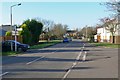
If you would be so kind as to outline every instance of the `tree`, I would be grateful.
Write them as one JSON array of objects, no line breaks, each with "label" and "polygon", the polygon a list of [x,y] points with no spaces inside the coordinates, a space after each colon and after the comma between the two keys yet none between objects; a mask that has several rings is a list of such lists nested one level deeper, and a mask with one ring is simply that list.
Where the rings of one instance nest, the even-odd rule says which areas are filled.
[{"label": "tree", "polygon": [[22,35],[23,41],[23,43],[30,44],[31,44],[31,34],[26,24],[24,22],[20,27],[22,28],[22,32],[21,30],[20,35]]},{"label": "tree", "polygon": [[109,9],[111,11],[112,11],[116,13],[120,12],[120,1],[114,0],[110,2],[106,2],[105,4],[108,10]]},{"label": "tree", "polygon": [[115,32],[120,29],[120,27],[117,25],[119,24],[117,19],[119,18],[111,18],[113,19],[107,18],[103,18],[102,20],[101,18],[101,22],[104,24],[101,26],[105,27],[105,29],[109,31],[111,34],[113,41],[112,39],[112,43],[114,43],[114,40]]},{"label": "tree", "polygon": [[52,26],[53,28],[54,22],[53,21],[40,18],[36,18],[37,21],[40,21],[43,25],[43,32],[45,32],[45,36],[44,36],[46,40],[47,38],[47,41],[49,41],[52,35],[51,30]]},{"label": "tree", "polygon": [[52,28],[52,34],[56,36],[58,37],[56,38],[62,39],[64,34],[66,34],[66,31],[68,26],[66,25],[59,24],[55,24]]},{"label": "tree", "polygon": [[97,32],[95,27],[94,27],[86,26],[88,27],[84,27],[78,31],[79,36],[82,37],[82,36],[90,39],[91,40],[95,39],[94,38],[94,36]]},{"label": "tree", "polygon": [[4,34],[7,36],[11,36],[12,34],[12,32],[8,31]]},{"label": "tree", "polygon": [[[40,35],[42,31],[43,25],[42,23],[35,20],[36,19],[30,19],[32,20],[29,19],[25,21],[24,21],[22,25],[21,26],[23,29],[22,33],[23,37],[23,42],[24,40],[26,44],[27,40],[29,41],[29,44],[34,44],[38,42],[39,40],[39,35]],[[29,38],[28,39],[28,37],[29,37]]]}]

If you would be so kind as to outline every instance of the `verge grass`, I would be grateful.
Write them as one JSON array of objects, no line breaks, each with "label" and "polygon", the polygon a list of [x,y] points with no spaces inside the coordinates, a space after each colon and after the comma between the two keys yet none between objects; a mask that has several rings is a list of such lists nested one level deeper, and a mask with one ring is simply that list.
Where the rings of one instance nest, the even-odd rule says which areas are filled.
[{"label": "verge grass", "polygon": [[47,41],[49,42],[45,41],[41,42],[41,41],[36,45],[31,46],[30,49],[38,49],[48,47],[56,44],[61,42],[61,40],[54,40],[50,41]]},{"label": "verge grass", "polygon": [[96,46],[101,46],[111,48],[120,48],[120,44],[107,43],[90,43],[93,44]]}]

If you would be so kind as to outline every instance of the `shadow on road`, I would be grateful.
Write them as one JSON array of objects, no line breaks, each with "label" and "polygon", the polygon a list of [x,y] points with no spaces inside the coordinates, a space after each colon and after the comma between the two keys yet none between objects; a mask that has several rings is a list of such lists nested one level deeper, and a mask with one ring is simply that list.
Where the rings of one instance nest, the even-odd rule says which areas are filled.
[{"label": "shadow on road", "polygon": [[69,70],[67,69],[6,69],[7,71],[11,71],[16,72],[14,71],[24,72],[22,71],[30,72],[28,71],[32,72],[30,71],[35,72],[67,72]]},{"label": "shadow on road", "polygon": [[36,57],[31,57],[25,56],[27,57],[23,56],[4,56],[6,57],[2,57],[2,65],[10,64],[14,64],[18,63],[16,64],[22,63],[26,63],[30,61],[34,60],[41,57],[42,56]]},{"label": "shadow on road", "polygon": [[[36,49],[34,50],[30,50],[25,53],[40,53],[38,54],[49,53],[56,52],[56,49],[52,50],[42,50]],[[57,50],[57,52],[81,52],[81,50],[73,49],[75,50],[65,49],[59,49],[61,50]],[[82,50],[85,51],[90,51],[88,50]]]},{"label": "shadow on road", "polygon": [[94,69],[96,67],[74,67],[71,69]]}]

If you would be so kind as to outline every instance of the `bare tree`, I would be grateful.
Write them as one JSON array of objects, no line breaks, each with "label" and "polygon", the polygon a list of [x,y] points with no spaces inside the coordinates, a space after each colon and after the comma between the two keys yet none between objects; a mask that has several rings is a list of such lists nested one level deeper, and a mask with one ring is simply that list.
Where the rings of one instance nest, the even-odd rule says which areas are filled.
[{"label": "bare tree", "polygon": [[67,31],[68,27],[69,26],[60,24],[55,24],[52,29],[53,33],[53,34],[57,36],[57,38],[61,38],[59,39],[63,38],[63,35],[66,34],[66,29]]},{"label": "bare tree", "polygon": [[119,14],[120,16],[120,1],[114,0],[110,0],[110,2],[106,2],[105,4],[107,9],[110,11],[114,12],[115,13],[114,16],[118,17]]},{"label": "bare tree", "polygon": [[51,36],[52,36],[51,30],[54,25],[54,22],[53,21],[40,18],[34,18],[39,21],[43,24],[43,30],[46,34],[44,36],[47,40],[48,41],[49,41]]}]

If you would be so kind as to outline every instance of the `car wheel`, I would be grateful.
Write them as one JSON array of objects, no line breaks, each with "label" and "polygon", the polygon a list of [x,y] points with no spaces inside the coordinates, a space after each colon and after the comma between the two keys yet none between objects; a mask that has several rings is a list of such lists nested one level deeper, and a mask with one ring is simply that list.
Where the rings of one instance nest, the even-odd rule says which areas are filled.
[{"label": "car wheel", "polygon": [[28,50],[25,49],[22,51],[26,52]]},{"label": "car wheel", "polygon": [[22,52],[22,48],[18,48],[18,52]]}]

